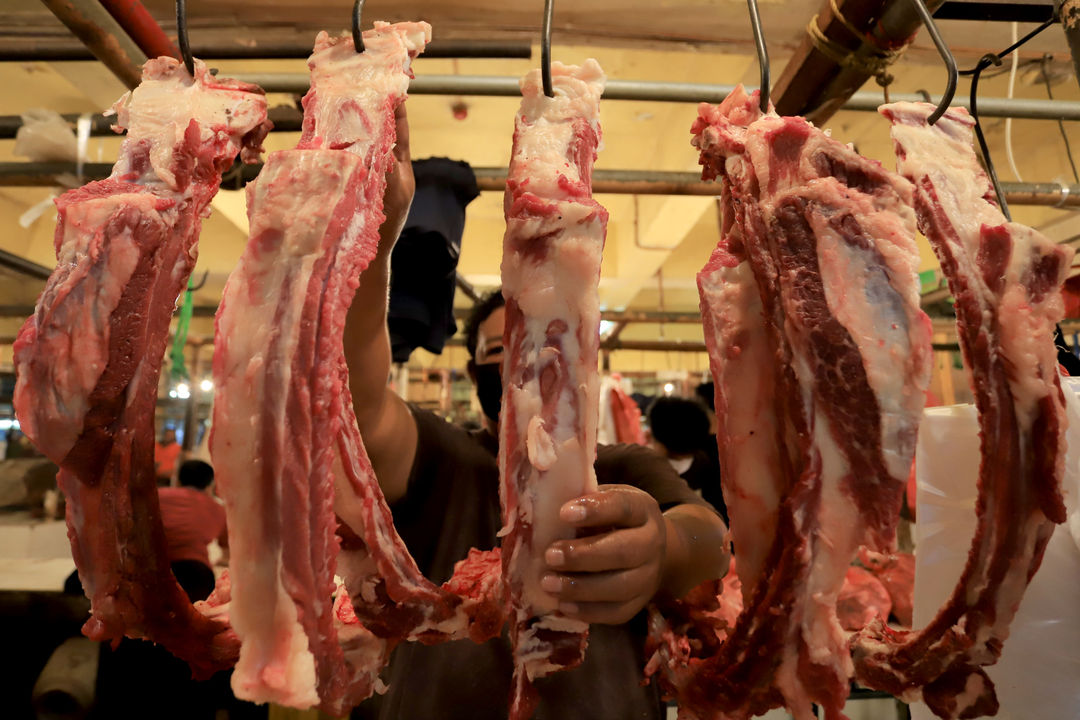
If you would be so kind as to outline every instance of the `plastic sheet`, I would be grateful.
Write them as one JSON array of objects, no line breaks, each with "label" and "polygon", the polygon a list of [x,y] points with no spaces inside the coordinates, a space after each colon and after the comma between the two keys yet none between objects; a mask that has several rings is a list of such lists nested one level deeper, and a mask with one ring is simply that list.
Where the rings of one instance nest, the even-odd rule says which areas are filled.
[{"label": "plastic sheet", "polygon": [[[1075,395],[1080,386],[1065,385],[1069,423],[1064,492],[1070,523],[1058,527],[1050,541],[1041,566],[1027,590],[998,664],[986,669],[997,688],[1001,720],[1077,720],[1080,716],[1080,531],[1080,514],[1080,399]],[[916,564],[914,627],[923,628],[947,599],[961,573],[974,534],[976,489],[979,455],[977,415],[972,405],[926,409],[921,429],[916,454],[917,484]],[[912,706],[912,720],[929,720],[935,716],[921,703]]]},{"label": "plastic sheet", "polygon": [[22,124],[17,131],[13,154],[38,162],[55,161],[75,161],[79,155],[77,139],[70,126],[64,118],[54,111],[35,107],[22,114]]}]

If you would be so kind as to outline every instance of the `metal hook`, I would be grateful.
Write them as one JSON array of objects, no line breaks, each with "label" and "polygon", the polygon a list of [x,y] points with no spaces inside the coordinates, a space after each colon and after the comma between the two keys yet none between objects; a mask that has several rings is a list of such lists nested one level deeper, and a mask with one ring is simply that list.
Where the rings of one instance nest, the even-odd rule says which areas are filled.
[{"label": "metal hook", "polygon": [[544,93],[547,97],[554,97],[554,93],[551,72],[551,36],[554,0],[545,0],[545,5],[542,26],[541,49],[541,74]]},{"label": "metal hook", "polygon": [[204,270],[201,278],[197,284],[193,285],[192,286],[190,277],[187,290],[189,292],[194,292],[199,290],[204,287],[207,281],[209,272],[208,270]]},{"label": "metal hook", "polygon": [[757,0],[747,0],[747,4],[758,58],[760,76],[759,89],[759,106],[762,113],[768,112],[770,97],[770,74],[769,59],[762,28]]},{"label": "metal hook", "polygon": [[927,121],[929,125],[933,125],[944,113],[950,105],[955,93],[958,79],[958,70],[954,57],[942,37],[928,9],[922,0],[910,0],[919,15],[942,59],[946,66],[948,74],[946,88],[936,109],[929,117]]},{"label": "metal hook", "polygon": [[181,58],[189,74],[194,77],[195,73],[194,62],[188,41],[186,0],[176,0],[176,9],[178,42]]},{"label": "metal hook", "polygon": [[990,53],[983,56],[976,65],[972,72],[970,95],[970,113],[974,121],[974,130],[979,144],[987,174],[993,187],[998,202],[999,208],[1007,220],[1012,221],[1011,213],[996,173],[979,119],[977,103],[977,91],[979,81],[982,71],[991,65],[1001,66],[1002,60],[997,54]]},{"label": "metal hook", "polygon": [[365,47],[362,35],[361,22],[364,0],[354,0],[352,12],[352,22],[351,27],[354,46],[356,53],[362,53],[365,51]]}]

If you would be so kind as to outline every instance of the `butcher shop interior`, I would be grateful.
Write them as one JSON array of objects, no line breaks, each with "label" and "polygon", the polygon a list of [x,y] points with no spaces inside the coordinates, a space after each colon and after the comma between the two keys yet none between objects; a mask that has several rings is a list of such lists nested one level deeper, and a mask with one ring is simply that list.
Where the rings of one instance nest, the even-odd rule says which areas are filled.
[{"label": "butcher shop interior", "polygon": [[12,658],[0,682],[0,717],[87,720],[135,717],[230,720],[402,719],[735,720],[1080,719],[1080,259],[1080,0],[310,0],[5,0],[0,8],[0,612]]}]

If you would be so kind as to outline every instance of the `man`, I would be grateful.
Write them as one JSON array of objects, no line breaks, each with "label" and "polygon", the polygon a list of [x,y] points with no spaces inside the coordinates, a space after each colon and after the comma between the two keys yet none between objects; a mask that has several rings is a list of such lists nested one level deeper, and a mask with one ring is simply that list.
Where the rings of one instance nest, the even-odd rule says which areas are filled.
[{"label": "man", "polygon": [[206,599],[213,590],[215,582],[208,551],[208,544],[216,539],[223,549],[227,548],[226,518],[223,506],[212,497],[211,492],[214,476],[213,468],[203,461],[189,460],[181,465],[178,476],[180,487],[165,487],[158,490],[162,521],[168,548],[168,557],[174,576],[193,602]]},{"label": "man", "polygon": [[[579,539],[555,542],[544,554],[550,569],[542,584],[559,600],[562,614],[594,624],[583,666],[539,680],[538,718],[659,718],[663,713],[655,687],[641,687],[643,623],[640,612],[657,592],[681,595],[704,580],[721,576],[729,563],[724,543],[726,529],[716,512],[691,492],[662,458],[642,447],[599,448],[596,470],[601,490],[563,505],[562,519],[579,528]],[[470,367],[485,413],[485,428],[471,434],[403,402],[385,386],[391,360],[386,317],[389,256],[412,199],[407,122],[403,108],[398,111],[395,165],[389,176],[378,254],[363,276],[346,327],[345,346],[358,422],[377,478],[394,513],[395,524],[423,573],[441,584],[470,547],[495,547],[501,523],[498,503],[497,426],[504,311],[493,295],[469,324]],[[386,718],[505,718],[513,663],[505,636],[480,646],[467,641],[430,646],[406,642],[395,651],[388,674],[389,690],[376,704],[360,711]]]},{"label": "man", "polygon": [[699,400],[679,397],[658,397],[648,408],[647,417],[652,437],[651,445],[660,454],[667,458],[670,464],[691,489],[698,491],[720,514],[727,524],[728,518],[720,482],[720,469],[718,461],[714,460],[703,450],[709,442],[716,451],[716,436],[710,433],[710,418],[706,407]]},{"label": "man", "polygon": [[165,429],[162,433],[160,442],[156,443],[154,455],[157,483],[159,487],[170,485],[181,450],[180,446],[176,439],[176,432],[172,429]]}]

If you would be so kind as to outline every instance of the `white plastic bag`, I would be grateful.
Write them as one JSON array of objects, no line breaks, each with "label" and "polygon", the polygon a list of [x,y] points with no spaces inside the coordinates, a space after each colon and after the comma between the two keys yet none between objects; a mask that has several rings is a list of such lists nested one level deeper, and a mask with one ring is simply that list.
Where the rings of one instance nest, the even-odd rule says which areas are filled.
[{"label": "white plastic bag", "polygon": [[25,157],[37,162],[60,161],[75,162],[79,156],[78,144],[75,134],[69,124],[55,111],[35,107],[22,114],[22,124],[17,132],[13,153],[18,156]]},{"label": "white plastic bag", "polygon": [[[998,664],[985,669],[995,684],[1001,707],[997,717],[1003,720],[1080,720],[1080,547],[1069,526],[1080,527],[1080,399],[1066,381],[1065,391],[1069,420],[1064,491],[1070,522],[1057,528],[1048,545],[1042,564],[1025,594]],[[917,482],[916,571],[914,602],[914,627],[925,627],[949,596],[962,571],[974,532],[979,454],[977,415],[972,405],[927,409],[921,426],[916,457]],[[912,720],[930,720],[935,717],[924,704],[912,705]]]}]

